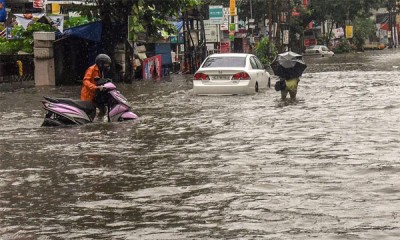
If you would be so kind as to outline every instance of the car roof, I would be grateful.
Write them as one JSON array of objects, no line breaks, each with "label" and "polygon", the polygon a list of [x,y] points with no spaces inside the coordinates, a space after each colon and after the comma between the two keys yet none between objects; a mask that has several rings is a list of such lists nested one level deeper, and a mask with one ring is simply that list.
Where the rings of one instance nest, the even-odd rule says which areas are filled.
[{"label": "car roof", "polygon": [[210,57],[242,57],[253,56],[253,54],[241,53],[216,53],[218,54],[214,54],[207,56]]}]

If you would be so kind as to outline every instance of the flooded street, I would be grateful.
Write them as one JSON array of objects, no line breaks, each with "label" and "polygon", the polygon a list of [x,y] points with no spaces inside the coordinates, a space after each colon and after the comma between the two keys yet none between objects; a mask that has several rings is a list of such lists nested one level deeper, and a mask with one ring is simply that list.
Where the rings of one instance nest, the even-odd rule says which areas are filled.
[{"label": "flooded street", "polygon": [[175,75],[158,82],[145,81],[116,85],[133,105],[133,111],[141,117],[140,122],[111,123],[99,123],[67,128],[40,128],[44,115],[40,102],[43,96],[79,98],[80,86],[22,89],[12,92],[0,92],[0,239],[288,239],[397,239],[400,234],[400,96],[400,50],[386,50],[335,56],[331,58],[305,57],[308,67],[300,81],[297,102],[281,101],[280,94],[272,88],[252,96],[192,96],[190,76]]}]

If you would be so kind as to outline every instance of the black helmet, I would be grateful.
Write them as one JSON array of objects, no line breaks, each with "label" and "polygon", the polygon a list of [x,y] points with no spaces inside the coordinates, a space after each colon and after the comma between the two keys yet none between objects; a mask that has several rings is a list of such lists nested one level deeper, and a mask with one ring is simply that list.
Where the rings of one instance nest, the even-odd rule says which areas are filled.
[{"label": "black helmet", "polygon": [[95,62],[99,67],[102,67],[104,63],[105,64],[111,64],[111,59],[108,55],[104,54],[100,54],[96,57]]},{"label": "black helmet", "polygon": [[100,54],[96,57],[95,62],[101,72],[101,73],[104,78],[104,74],[108,72],[110,69],[111,62],[111,58],[108,55],[104,54]]}]

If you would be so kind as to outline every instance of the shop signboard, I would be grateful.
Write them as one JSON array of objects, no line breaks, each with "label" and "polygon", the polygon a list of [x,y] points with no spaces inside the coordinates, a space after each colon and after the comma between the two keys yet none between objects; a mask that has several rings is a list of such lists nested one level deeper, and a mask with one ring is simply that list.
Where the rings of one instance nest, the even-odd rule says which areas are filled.
[{"label": "shop signboard", "polygon": [[346,26],[346,38],[353,38],[353,26]]},{"label": "shop signboard", "polygon": [[156,56],[144,59],[143,62],[142,74],[143,78],[144,79],[148,80],[149,79],[158,78],[158,79],[162,77],[162,56],[160,55],[156,55]]},{"label": "shop signboard", "polygon": [[230,53],[230,42],[228,41],[224,41],[220,43],[220,53]]},{"label": "shop signboard", "polygon": [[224,20],[224,15],[223,6],[209,6],[209,19],[211,23],[216,24],[222,24]]},{"label": "shop signboard", "polygon": [[218,25],[214,24],[213,25],[211,20],[204,20],[204,26],[206,42],[208,43],[211,42],[219,42],[219,29]]},{"label": "shop signboard", "polygon": [[236,1],[234,0],[230,0],[230,9],[229,7],[230,12],[230,16],[234,16],[237,15],[236,12]]},{"label": "shop signboard", "polygon": [[34,0],[33,3],[33,8],[43,8],[43,0]]}]

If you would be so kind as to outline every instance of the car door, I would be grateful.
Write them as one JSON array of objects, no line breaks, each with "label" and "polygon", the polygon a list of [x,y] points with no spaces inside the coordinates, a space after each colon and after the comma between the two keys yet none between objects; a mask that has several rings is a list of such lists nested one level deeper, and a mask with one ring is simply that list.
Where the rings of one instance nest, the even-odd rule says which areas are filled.
[{"label": "car door", "polygon": [[326,46],[322,46],[321,48],[322,52],[322,55],[328,55],[329,51],[329,50]]},{"label": "car door", "polygon": [[259,71],[260,69],[259,82],[259,87],[262,88],[267,88],[269,73],[268,76],[266,70],[260,60],[255,56],[254,58],[258,67]]},{"label": "car door", "polygon": [[256,56],[251,56],[250,58],[250,62],[252,69],[252,74],[254,78],[254,85],[256,81],[257,83],[258,81],[258,83],[260,87],[260,82],[259,84],[260,78],[260,70],[256,62],[255,57]]}]

